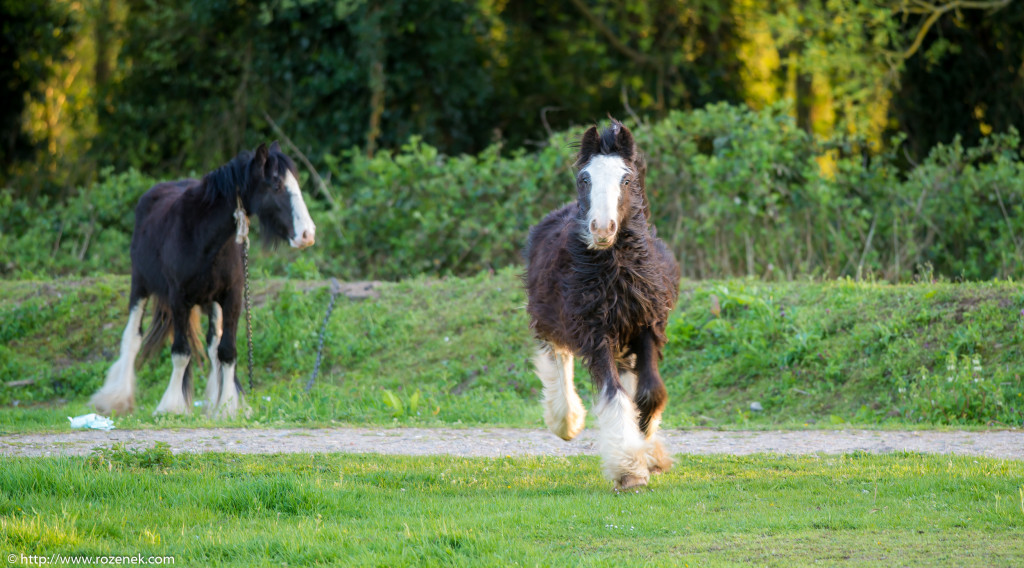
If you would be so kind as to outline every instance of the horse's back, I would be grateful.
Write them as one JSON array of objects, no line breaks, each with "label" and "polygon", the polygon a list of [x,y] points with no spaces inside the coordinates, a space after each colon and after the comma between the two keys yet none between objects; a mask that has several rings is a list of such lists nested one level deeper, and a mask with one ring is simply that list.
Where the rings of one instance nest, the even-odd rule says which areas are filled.
[{"label": "horse's back", "polygon": [[569,232],[577,212],[577,205],[574,201],[557,210],[551,212],[529,231],[526,249],[524,254],[528,269],[538,261],[542,261],[550,252],[565,248]]},{"label": "horse's back", "polygon": [[161,182],[153,186],[141,196],[136,207],[136,229],[142,224],[150,222],[155,217],[166,218],[168,211],[184,194],[187,190],[198,185],[200,181],[193,179],[182,179],[173,181]]},{"label": "horse's back", "polygon": [[564,304],[562,296],[563,281],[568,276],[571,259],[567,245],[576,224],[577,204],[571,203],[550,213],[530,230],[525,251],[526,268],[527,310],[531,318],[531,325],[539,336],[548,340],[564,344],[565,340],[557,336],[563,327],[560,322]]},{"label": "horse's back", "polygon": [[659,265],[666,292],[670,301],[668,307],[669,311],[674,308],[678,301],[679,289],[681,278],[681,269],[679,264],[672,252],[664,241],[656,237],[652,237],[656,261]]},{"label": "horse's back", "polygon": [[180,246],[180,222],[184,213],[178,205],[187,190],[198,185],[200,181],[193,179],[184,179],[157,183],[141,196],[135,210],[135,224],[131,242],[130,253],[133,276],[141,290],[161,296],[167,296],[169,284],[164,277],[165,263],[169,262],[165,248]]}]

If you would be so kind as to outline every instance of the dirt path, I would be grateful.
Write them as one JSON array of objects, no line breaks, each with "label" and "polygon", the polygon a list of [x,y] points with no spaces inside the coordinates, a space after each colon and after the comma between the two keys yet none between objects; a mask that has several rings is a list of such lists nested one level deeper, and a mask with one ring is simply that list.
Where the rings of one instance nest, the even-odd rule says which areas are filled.
[{"label": "dirt path", "polygon": [[[88,455],[93,447],[125,443],[128,447],[149,448],[156,442],[167,442],[174,452],[296,453],[301,452],[333,452],[419,455],[498,456],[539,455],[562,456],[596,454],[596,430],[587,430],[572,442],[563,442],[545,430],[488,428],[440,429],[397,428],[393,429],[354,428],[314,429],[223,429],[76,431],[57,434],[19,434],[0,437],[0,456],[35,456]],[[828,430],[794,431],[751,431],[669,430],[663,432],[667,449],[672,453],[741,455],[764,452],[791,454],[867,452],[882,453],[901,451],[969,455],[1024,460],[1024,430],[971,432]]]}]

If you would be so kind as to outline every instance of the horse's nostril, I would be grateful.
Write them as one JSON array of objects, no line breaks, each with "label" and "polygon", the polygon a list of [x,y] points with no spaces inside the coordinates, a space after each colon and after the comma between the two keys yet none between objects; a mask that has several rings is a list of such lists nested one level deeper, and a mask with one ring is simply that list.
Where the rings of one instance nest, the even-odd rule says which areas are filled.
[{"label": "horse's nostril", "polygon": [[609,232],[613,234],[617,231],[616,230],[617,226],[615,221],[611,219],[609,227]]},{"label": "horse's nostril", "polygon": [[598,232],[596,219],[591,221],[590,225],[590,229],[592,233]]}]

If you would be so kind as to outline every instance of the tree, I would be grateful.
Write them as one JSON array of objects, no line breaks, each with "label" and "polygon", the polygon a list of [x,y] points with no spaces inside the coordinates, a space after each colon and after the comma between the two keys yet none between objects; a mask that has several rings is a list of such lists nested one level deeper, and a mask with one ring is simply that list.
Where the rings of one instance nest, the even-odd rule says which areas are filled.
[{"label": "tree", "polygon": [[54,62],[63,58],[63,51],[73,38],[72,31],[75,25],[62,5],[34,0],[0,0],[0,93],[0,187],[8,184],[7,180],[18,163],[31,157],[39,145],[39,141],[31,139],[28,134],[25,111],[29,100],[39,100],[44,94],[45,81],[53,74]]},{"label": "tree", "polygon": [[[915,37],[913,56],[906,60],[892,111],[898,130],[908,134],[908,148],[915,160],[921,160],[936,143],[949,143],[958,135],[966,146],[976,146],[981,138],[993,132],[1005,132],[1012,126],[1024,126],[1024,3],[967,2],[965,8],[975,6],[974,10],[956,9],[960,2],[950,2],[950,9],[930,12],[926,19],[938,14],[927,28],[921,27]],[[976,5],[986,5],[988,10],[979,9]]]}]

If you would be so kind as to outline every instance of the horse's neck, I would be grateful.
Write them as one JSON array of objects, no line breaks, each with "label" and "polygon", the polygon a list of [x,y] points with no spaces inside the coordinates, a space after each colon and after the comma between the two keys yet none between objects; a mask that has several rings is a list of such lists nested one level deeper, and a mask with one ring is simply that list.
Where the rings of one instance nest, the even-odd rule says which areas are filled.
[{"label": "horse's neck", "polygon": [[217,251],[236,235],[237,231],[236,220],[234,215],[237,205],[237,198],[224,194],[214,194],[209,191],[205,183],[201,183],[195,187],[189,190],[184,197],[186,201],[186,213],[193,219],[194,234],[198,243],[204,251]]},{"label": "horse's neck", "polygon": [[[579,276],[594,271],[602,271],[613,270],[617,272],[630,272],[638,274],[645,270],[651,244],[643,214],[632,216],[621,228],[614,244],[610,249],[600,251],[589,249],[580,237],[574,238],[570,246],[570,252],[574,263],[578,265],[576,272]],[[584,265],[591,269],[582,271],[577,269]]]}]

